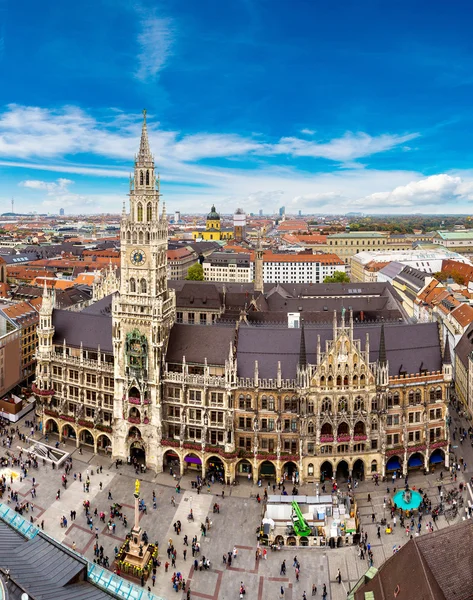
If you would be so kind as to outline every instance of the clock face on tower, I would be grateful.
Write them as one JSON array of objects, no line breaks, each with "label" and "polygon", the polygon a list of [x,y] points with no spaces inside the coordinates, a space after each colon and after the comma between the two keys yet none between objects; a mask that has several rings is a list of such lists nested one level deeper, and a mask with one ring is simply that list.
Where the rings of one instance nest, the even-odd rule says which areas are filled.
[{"label": "clock face on tower", "polygon": [[146,256],[144,251],[140,249],[137,249],[132,251],[130,257],[132,264],[136,266],[140,266],[144,264],[146,260]]}]

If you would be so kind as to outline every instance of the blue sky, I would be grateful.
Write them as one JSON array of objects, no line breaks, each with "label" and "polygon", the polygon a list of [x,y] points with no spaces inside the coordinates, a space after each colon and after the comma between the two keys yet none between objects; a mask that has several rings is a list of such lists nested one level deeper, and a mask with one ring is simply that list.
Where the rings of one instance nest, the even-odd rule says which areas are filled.
[{"label": "blue sky", "polygon": [[76,3],[0,0],[0,212],[8,210],[13,195],[17,211],[56,211],[63,206],[67,213],[119,212],[139,141],[142,108],[147,107],[150,138],[168,211],[205,212],[213,202],[225,214],[240,206],[246,210],[271,212],[284,203],[288,212],[321,213],[367,212],[378,213],[471,213],[473,194],[473,39],[471,32],[473,5],[465,0],[448,3],[437,0],[404,2],[291,0],[170,0],[166,1],[84,0]]}]

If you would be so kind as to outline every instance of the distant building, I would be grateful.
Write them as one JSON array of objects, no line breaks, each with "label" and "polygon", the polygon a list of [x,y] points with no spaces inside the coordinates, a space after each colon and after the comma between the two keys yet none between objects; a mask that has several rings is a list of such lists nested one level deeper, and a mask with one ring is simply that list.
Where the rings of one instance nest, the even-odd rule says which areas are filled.
[{"label": "distant building", "polygon": [[389,251],[389,246],[384,245],[378,250],[377,248],[373,251],[362,251],[351,257],[350,263],[352,281],[368,282],[377,280],[377,272],[391,262],[397,262],[418,269],[427,273],[434,273],[442,270],[443,262],[448,259],[470,264],[467,258],[458,254],[441,248],[430,250],[421,250],[423,249],[396,251]]},{"label": "distant building", "polygon": [[212,205],[211,212],[207,215],[206,224],[206,229],[203,231],[194,231],[192,235],[194,239],[202,239],[208,241],[221,241],[231,239],[233,236],[233,229],[223,229],[221,226],[221,219],[219,214],[216,210],[214,205]]},{"label": "distant building", "polygon": [[253,269],[249,254],[224,252],[215,252],[203,263],[204,277],[206,281],[232,282],[239,283],[251,283],[253,279]]},{"label": "distant building", "polygon": [[263,283],[323,283],[326,276],[332,276],[335,271],[345,272],[345,264],[339,257],[333,254],[310,254],[301,253],[297,254],[264,252],[263,259]]},{"label": "distant building", "polygon": [[65,215],[65,211],[64,208],[60,208],[59,213],[60,216],[64,216]]},{"label": "distant building", "polygon": [[437,231],[436,236],[432,239],[433,243],[455,252],[462,253],[473,253],[473,229],[458,231],[451,232],[445,231]]},{"label": "distant building", "polygon": [[298,215],[300,218],[302,216],[302,212],[299,208]]},{"label": "distant building", "polygon": [[283,206],[279,208],[279,216],[282,217],[285,215],[285,206]]},{"label": "distant building", "polygon": [[7,393],[22,381],[21,370],[21,358],[22,354],[21,347],[21,333],[19,328],[15,326],[11,327],[10,323],[5,317],[0,320],[0,397]]},{"label": "distant building", "polygon": [[234,240],[241,241],[246,238],[246,215],[244,211],[239,207],[234,214]]},{"label": "distant building", "polygon": [[176,279],[185,279],[188,274],[188,269],[198,261],[198,254],[191,249],[193,248],[183,247],[184,248],[172,249],[167,249],[168,273],[168,278],[173,280]]},{"label": "distant building", "polygon": [[175,211],[174,216],[174,223],[176,224],[180,222],[181,220],[181,215],[180,211]]},{"label": "distant building", "polygon": [[263,216],[263,209],[260,209],[259,212],[259,216]]}]

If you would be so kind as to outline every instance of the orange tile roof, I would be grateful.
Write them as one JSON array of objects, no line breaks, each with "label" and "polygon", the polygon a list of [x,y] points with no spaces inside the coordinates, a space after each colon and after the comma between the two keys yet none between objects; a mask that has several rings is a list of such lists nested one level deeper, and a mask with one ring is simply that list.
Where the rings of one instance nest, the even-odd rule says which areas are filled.
[{"label": "orange tile roof", "polygon": [[342,265],[345,263],[335,254],[314,254],[310,253],[288,254],[274,253],[270,251],[264,251],[263,262],[319,262],[323,264],[337,264]]},{"label": "orange tile roof", "polygon": [[10,290],[10,285],[6,283],[0,283],[0,297],[4,297],[2,298],[8,297],[8,293]]},{"label": "orange tile roof", "polygon": [[93,273],[87,273],[83,272],[78,275],[73,282],[74,285],[85,285],[92,286],[95,280],[95,274]]},{"label": "orange tile roof", "polygon": [[278,231],[308,231],[309,229],[308,225],[305,221],[299,220],[289,220],[281,222],[278,226]]},{"label": "orange tile roof", "polygon": [[473,322],[473,309],[470,305],[462,302],[459,306],[452,311],[452,315],[462,327],[466,327]]},{"label": "orange tile roof", "polygon": [[194,252],[185,248],[177,248],[179,249],[167,250],[167,259],[170,260],[178,260],[183,258],[186,257],[194,255]]},{"label": "orange tile roof", "polygon": [[18,303],[17,303],[6,306],[0,306],[0,310],[10,319],[15,320],[21,318],[27,318],[34,321],[38,318],[38,309],[27,301],[23,301]]}]

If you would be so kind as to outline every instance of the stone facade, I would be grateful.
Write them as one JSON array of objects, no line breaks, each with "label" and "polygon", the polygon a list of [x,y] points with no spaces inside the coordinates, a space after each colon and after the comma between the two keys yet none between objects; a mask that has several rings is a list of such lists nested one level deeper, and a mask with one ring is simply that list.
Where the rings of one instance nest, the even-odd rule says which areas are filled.
[{"label": "stone facade", "polygon": [[[311,350],[306,352],[306,329],[283,331],[279,347],[270,340],[263,350],[252,350],[257,358],[244,369],[237,357],[244,327],[249,328],[244,319],[229,325],[210,325],[212,318],[199,325],[181,324],[182,314],[176,316],[176,295],[167,282],[167,221],[164,208],[159,211],[160,191],[149,146],[145,119],[130,192],[129,212],[123,209],[121,228],[121,277],[118,291],[114,293],[110,316],[101,300],[81,313],[55,312],[54,291],[45,290],[39,320],[35,391],[44,431],[70,437],[117,458],[137,457],[158,473],[168,464],[177,462],[182,470],[196,468],[204,473],[219,466],[228,482],[240,475],[256,480],[265,476],[274,480],[295,474],[300,481],[314,482],[322,478],[384,474],[390,469],[405,473],[410,466],[429,468],[433,456],[437,459],[449,442],[446,423],[452,368],[448,348],[442,359],[438,342],[433,352],[431,342],[423,346],[431,353],[424,358],[415,339],[410,350],[419,361],[418,372],[391,371],[383,324],[371,329],[379,342],[375,355],[370,350],[370,332],[362,337],[351,313],[333,314],[333,323],[310,338]],[[189,307],[197,307],[197,294],[202,295],[202,310],[225,311],[217,297],[214,301],[196,284],[180,295],[189,299]],[[289,337],[296,343],[296,365],[290,372],[288,350]],[[256,273],[254,291],[263,291],[261,271]],[[270,370],[266,356],[278,355],[277,368]],[[437,370],[422,368],[427,362]],[[265,337],[262,326],[257,337]]]}]

